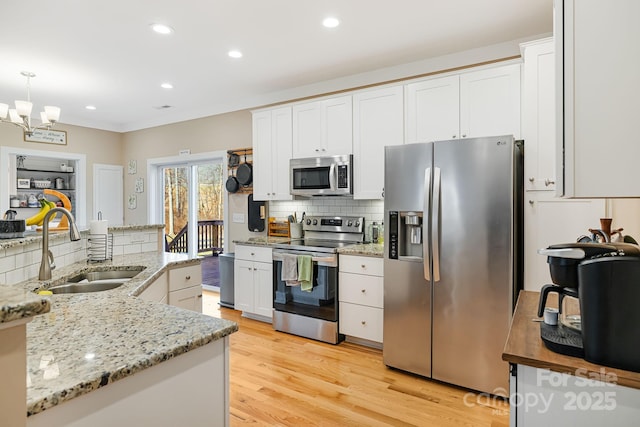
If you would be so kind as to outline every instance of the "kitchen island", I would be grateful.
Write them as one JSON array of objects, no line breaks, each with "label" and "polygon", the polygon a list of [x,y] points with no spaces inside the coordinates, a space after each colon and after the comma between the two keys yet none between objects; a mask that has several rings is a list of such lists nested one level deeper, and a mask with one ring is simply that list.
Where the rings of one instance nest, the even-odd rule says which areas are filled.
[{"label": "kitchen island", "polygon": [[540,326],[537,315],[539,292],[522,291],[519,296],[502,358],[516,366],[512,371],[510,396],[511,410],[511,426],[566,426],[570,425],[591,426],[623,426],[636,425],[640,415],[640,373],[632,372],[590,363],[581,358],[567,356],[555,353],[547,349],[540,337]]},{"label": "kitchen island", "polygon": [[51,311],[34,319],[27,327],[27,426],[134,425],[228,425],[228,336],[237,330],[237,324],[157,302],[146,301],[137,297],[169,268],[199,264],[199,260],[191,260],[180,254],[147,252],[116,257],[112,260],[97,264],[79,262],[54,271],[52,280],[45,282],[30,280],[11,286],[29,292],[57,285],[73,274],[89,271],[145,267],[139,274],[116,289],[99,292],[75,294],[57,294],[49,296]]}]

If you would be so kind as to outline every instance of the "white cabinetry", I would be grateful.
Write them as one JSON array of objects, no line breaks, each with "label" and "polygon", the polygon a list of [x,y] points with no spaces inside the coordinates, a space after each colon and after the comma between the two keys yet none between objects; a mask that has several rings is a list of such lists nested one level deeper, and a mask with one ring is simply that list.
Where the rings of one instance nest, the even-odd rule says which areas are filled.
[{"label": "white cabinetry", "polygon": [[292,154],[293,158],[299,158],[327,156],[352,154],[352,96],[345,96],[298,104],[293,106],[293,143]]},{"label": "white cabinetry", "polygon": [[407,129],[406,138],[407,143],[475,137],[512,134],[516,138],[520,138],[520,64],[512,64],[407,84],[406,89],[407,106],[406,125]]},{"label": "white cabinetry", "polygon": [[201,264],[172,268],[165,272],[145,289],[138,297],[148,301],[155,301],[202,313],[202,281]]},{"label": "white cabinetry", "polygon": [[552,37],[542,40],[521,44],[524,59],[523,72],[522,97],[522,135],[525,141],[525,190],[555,190],[556,172],[556,153],[555,70],[554,46]]},{"label": "white cabinetry", "polygon": [[388,145],[399,145],[403,143],[403,86],[394,86],[386,88],[357,93],[353,97],[353,128],[354,180],[354,199],[382,199],[384,183],[384,147]]},{"label": "white cabinetry", "polygon": [[547,247],[552,244],[575,242],[580,235],[589,235],[588,228],[599,228],[599,218],[605,217],[605,200],[582,199],[578,200],[567,200],[556,197],[552,192],[538,192],[528,191],[525,196],[525,247],[524,290],[539,291],[543,285],[551,283],[550,275],[546,257],[536,253],[538,249]]},{"label": "white cabinetry", "polygon": [[168,272],[168,286],[169,290],[168,297],[168,303],[174,306],[202,313],[202,281],[201,264],[197,265],[170,269]]},{"label": "white cabinetry", "polygon": [[522,427],[555,426],[579,426],[589,427],[594,426],[623,427],[637,425],[640,414],[638,403],[640,399],[640,390],[615,384],[616,374],[603,369],[599,375],[591,375],[585,371],[571,375],[517,364],[517,374],[515,385],[516,389],[511,389],[511,406],[512,426]]},{"label": "white cabinetry", "polygon": [[383,258],[348,255],[340,255],[339,270],[339,308],[340,312],[339,329],[341,334],[358,339],[365,340],[373,344],[382,344],[383,340]]},{"label": "white cabinetry", "polygon": [[139,293],[139,298],[148,301],[152,301],[164,303],[166,304],[168,300],[168,274],[169,273],[165,272],[157,279],[152,283],[140,294]]},{"label": "white cabinetry", "polygon": [[271,323],[273,307],[273,292],[272,277],[273,273],[272,254],[272,249],[267,247],[236,245],[235,250],[234,275],[234,301],[235,309],[243,311],[243,316]]},{"label": "white cabinetry", "polygon": [[564,168],[563,185],[558,190],[567,197],[640,197],[640,169],[638,165],[640,150],[635,127],[640,106],[640,82],[638,67],[640,63],[640,51],[636,44],[640,37],[640,27],[634,22],[634,18],[640,16],[640,2],[627,0],[614,0],[607,2],[605,7],[601,1],[591,0],[557,0],[555,10],[556,60],[560,89],[557,94],[558,106],[558,123],[564,125],[558,127],[558,169]]},{"label": "white cabinetry", "polygon": [[254,200],[291,200],[290,190],[289,161],[292,156],[292,107],[284,107],[268,110],[263,110],[253,113],[253,150],[254,162],[253,167],[254,177],[253,184]]},{"label": "white cabinetry", "polygon": [[525,199],[524,203],[525,235],[524,286],[526,290],[538,291],[542,286],[551,282],[548,265],[545,257],[538,254],[537,250],[553,244],[575,242],[579,236],[588,234],[588,228],[599,228],[599,218],[605,217],[605,204],[603,200],[567,200],[554,197],[556,124],[554,103],[555,97],[553,44],[551,39],[544,39],[539,41],[522,44],[524,61],[523,74],[523,116],[522,120],[525,145]]},{"label": "white cabinetry", "polygon": [[431,79],[406,85],[406,132],[405,137],[407,143],[424,142],[442,140],[459,138],[459,113],[460,109],[459,98],[459,75]]}]

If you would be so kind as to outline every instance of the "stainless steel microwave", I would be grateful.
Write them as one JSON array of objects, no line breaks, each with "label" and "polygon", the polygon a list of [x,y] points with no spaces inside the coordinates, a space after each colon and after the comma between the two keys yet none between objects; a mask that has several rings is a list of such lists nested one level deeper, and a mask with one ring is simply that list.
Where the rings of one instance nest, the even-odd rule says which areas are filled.
[{"label": "stainless steel microwave", "polygon": [[306,196],[351,196],[353,193],[353,155],[341,155],[339,156],[295,159],[290,159],[290,193],[293,195]]}]

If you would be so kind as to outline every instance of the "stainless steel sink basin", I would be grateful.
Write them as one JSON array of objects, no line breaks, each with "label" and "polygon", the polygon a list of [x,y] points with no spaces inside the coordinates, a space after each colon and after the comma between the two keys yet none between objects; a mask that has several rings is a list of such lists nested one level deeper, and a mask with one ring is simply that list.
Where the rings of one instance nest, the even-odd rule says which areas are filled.
[{"label": "stainless steel sink basin", "polygon": [[79,293],[96,292],[114,289],[124,284],[124,281],[120,280],[113,280],[109,281],[105,280],[103,281],[76,283],[67,283],[53,287],[49,289],[53,294],[72,293]]},{"label": "stainless steel sink basin", "polygon": [[94,271],[81,273],[67,279],[66,283],[49,288],[48,290],[55,294],[70,293],[82,293],[103,291],[117,288],[141,272],[145,267],[138,267],[120,270]]}]

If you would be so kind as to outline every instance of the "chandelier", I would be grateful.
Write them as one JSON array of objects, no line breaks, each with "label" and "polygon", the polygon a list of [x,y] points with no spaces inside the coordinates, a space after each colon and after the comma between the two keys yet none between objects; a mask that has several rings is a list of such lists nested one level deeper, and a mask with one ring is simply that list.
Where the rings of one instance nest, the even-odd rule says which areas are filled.
[{"label": "chandelier", "polygon": [[[0,122],[13,124],[22,128],[26,135],[31,136],[36,129],[50,129],[59,120],[60,112],[60,108],[53,106],[45,106],[43,111],[40,114],[41,124],[36,126],[32,125],[31,113],[33,106],[30,99],[30,79],[36,76],[33,72],[23,71],[20,73],[27,78],[27,101],[15,100],[15,109],[9,109],[9,104],[0,103]],[[7,113],[9,117],[7,120]]]}]

